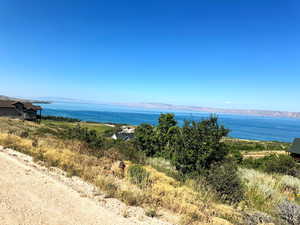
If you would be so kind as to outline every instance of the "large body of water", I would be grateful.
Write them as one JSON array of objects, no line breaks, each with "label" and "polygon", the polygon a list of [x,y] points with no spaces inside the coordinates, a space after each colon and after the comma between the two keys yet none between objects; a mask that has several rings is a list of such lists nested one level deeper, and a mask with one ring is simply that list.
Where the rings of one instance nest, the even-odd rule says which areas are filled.
[{"label": "large body of water", "polygon": [[[209,117],[210,113],[185,112],[179,111],[155,110],[149,110],[98,104],[68,103],[57,102],[50,104],[40,104],[43,108],[43,115],[48,115],[69,117],[76,118],[86,121],[103,122],[122,123],[134,125],[138,125],[144,123],[156,124],[160,113],[165,112],[173,112],[180,125],[185,120],[201,120]],[[229,136],[237,138],[259,140],[267,140],[288,142],[292,142],[295,137],[300,137],[300,119],[285,118],[269,117],[253,116],[218,114],[219,122],[231,131],[230,132]]]}]

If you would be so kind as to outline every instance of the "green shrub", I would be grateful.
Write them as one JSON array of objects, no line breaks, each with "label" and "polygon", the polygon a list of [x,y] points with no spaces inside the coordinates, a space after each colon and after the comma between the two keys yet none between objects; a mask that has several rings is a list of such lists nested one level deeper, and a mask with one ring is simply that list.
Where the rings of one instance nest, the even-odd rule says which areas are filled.
[{"label": "green shrub", "polygon": [[230,139],[225,139],[224,141],[230,150],[247,151],[257,151],[276,150],[287,150],[290,146],[291,144],[289,143],[273,141],[252,141],[248,140]]},{"label": "green shrub", "polygon": [[63,138],[70,139],[76,139],[84,142],[87,143],[88,147],[94,149],[100,149],[104,147],[104,139],[102,136],[98,135],[96,131],[94,130],[90,130],[87,128],[83,128],[79,126],[81,125],[77,125],[76,127],[69,128],[64,132],[63,137]]},{"label": "green shrub", "polygon": [[146,163],[148,164],[146,165],[150,165],[158,171],[163,173],[170,177],[171,177],[178,181],[183,182],[185,181],[186,175],[183,174],[178,171],[173,167],[169,161],[163,158],[148,158]]},{"label": "green shrub", "polygon": [[268,173],[277,173],[289,175],[293,176],[297,176],[297,174],[298,166],[296,162],[291,156],[287,155],[274,155],[276,154],[268,156],[267,155],[265,163],[263,165],[263,170]]},{"label": "green shrub", "polygon": [[179,132],[175,132],[176,134],[168,145],[170,146],[171,158],[171,162],[176,168],[176,169],[185,174],[191,173],[198,172],[204,169],[207,169],[214,163],[223,161],[226,157],[228,153],[226,145],[220,140],[230,132],[222,126],[219,125],[217,117],[212,116],[210,119],[204,120],[200,122],[190,121],[186,121],[183,127]]},{"label": "green shrub", "polygon": [[257,159],[250,157],[249,158],[243,159],[242,165],[244,165],[242,166],[250,169],[258,169],[262,168],[263,162],[262,157],[261,159]]},{"label": "green shrub", "polygon": [[42,119],[45,120],[59,121],[62,122],[80,122],[81,120],[73,118],[66,117],[56,116],[42,116]]},{"label": "green shrub", "polygon": [[32,134],[37,136],[44,137],[50,135],[54,136],[58,136],[60,135],[58,131],[52,128],[44,127],[41,127],[37,128],[35,131],[34,130]]},{"label": "green shrub", "polygon": [[128,169],[128,174],[130,182],[137,185],[141,188],[144,188],[148,186],[150,182],[149,176],[150,177],[149,171],[148,173],[142,166],[138,165],[130,165]]},{"label": "green shrub", "polygon": [[241,164],[243,161],[243,156],[240,151],[236,150],[231,150],[229,154],[229,158],[230,157],[234,160],[239,164]]},{"label": "green shrub", "polygon": [[145,153],[146,156],[150,156],[150,157],[155,155],[157,149],[156,142],[157,142],[154,130],[154,127],[149,124],[140,124],[136,129],[134,135],[134,144],[137,149]]},{"label": "green shrub", "polygon": [[127,141],[117,140],[114,146],[115,149],[120,153],[122,161],[123,160],[129,160],[137,164],[145,164],[147,156],[143,152],[136,149],[132,143],[133,142]]},{"label": "green shrub", "polygon": [[271,155],[256,159],[251,158],[243,160],[243,166],[244,166],[248,168],[258,169],[264,172],[269,173],[276,173],[293,176],[298,177],[299,177],[299,166],[297,163],[291,156],[287,155],[280,154],[280,155],[273,154]]},{"label": "green shrub", "polygon": [[220,164],[216,164],[211,167],[206,176],[206,180],[209,185],[215,190],[217,194],[223,201],[231,203],[235,203],[240,201],[243,199],[244,195],[244,188],[242,182],[239,177],[237,173],[237,167],[233,162],[227,161],[227,162]]},{"label": "green shrub", "polygon": [[195,121],[185,121],[183,127],[177,126],[177,122],[173,114],[161,114],[159,118],[158,125],[154,127],[149,124],[143,124],[138,127],[135,132],[134,145],[138,150],[142,152],[147,156],[151,156],[162,157],[170,161],[177,171],[183,174],[195,174],[204,169],[208,169],[213,163],[220,162],[224,160],[228,154],[228,149],[224,142],[220,140],[227,135],[229,130],[225,129],[224,126],[218,124],[218,117],[212,116],[208,119],[199,122]]}]

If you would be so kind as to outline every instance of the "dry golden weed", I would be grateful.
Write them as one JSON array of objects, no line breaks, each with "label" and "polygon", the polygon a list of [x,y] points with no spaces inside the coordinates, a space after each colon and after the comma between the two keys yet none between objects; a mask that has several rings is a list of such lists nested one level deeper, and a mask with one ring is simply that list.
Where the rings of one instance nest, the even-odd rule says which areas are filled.
[{"label": "dry golden weed", "polygon": [[[107,157],[98,158],[82,153],[84,146],[77,141],[66,141],[51,137],[42,137],[38,138],[38,146],[33,146],[33,141],[28,138],[22,138],[12,134],[0,133],[0,145],[22,151],[33,156],[38,160],[42,160],[49,166],[56,166],[66,171],[69,176],[76,175],[91,183],[95,184],[100,190],[106,193],[106,197],[113,197],[118,198],[129,205],[139,205],[148,208],[162,208],[177,214],[183,215],[186,221],[192,221],[195,225],[199,222],[208,223],[218,214],[222,215],[222,209],[214,207],[213,200],[206,196],[213,195],[209,193],[200,193],[194,190],[189,183],[183,184],[170,177],[163,173],[158,171],[150,166],[143,166],[150,174],[150,184],[145,188],[141,189],[136,185],[131,184],[125,177],[127,177],[127,169],[133,163],[125,161],[126,166],[124,172],[119,170],[117,162]],[[225,213],[228,214],[227,208]]]}]

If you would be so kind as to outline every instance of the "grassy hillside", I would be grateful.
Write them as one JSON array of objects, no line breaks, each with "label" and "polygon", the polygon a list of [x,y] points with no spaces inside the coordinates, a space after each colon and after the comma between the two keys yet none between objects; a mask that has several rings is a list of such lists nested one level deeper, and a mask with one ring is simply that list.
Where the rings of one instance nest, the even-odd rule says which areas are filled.
[{"label": "grassy hillside", "polygon": [[224,142],[232,149],[237,150],[244,152],[249,152],[254,151],[252,152],[265,151],[285,151],[290,148],[291,144],[291,143],[272,141],[265,141],[251,140],[247,140],[231,138],[224,138]]},{"label": "grassy hillside", "polygon": [[51,102],[47,101],[33,100],[25,99],[10,97],[2,95],[0,95],[0,100],[3,100],[16,101],[26,102],[39,103],[49,104]]},{"label": "grassy hillside", "polygon": [[[143,155],[127,142],[115,141],[105,137],[105,133],[113,132],[114,128],[103,124],[95,123],[44,120],[41,124],[4,118],[0,118],[0,145],[14,149],[30,155],[36,160],[50,167],[55,166],[65,170],[69,176],[78,176],[95,185],[109,197],[119,198],[129,205],[138,205],[144,207],[148,215],[165,217],[178,224],[229,224],[246,225],[259,224],[259,221],[272,222],[276,224],[285,224],[286,220],[282,220],[281,214],[285,208],[297,205],[300,188],[300,182],[298,178],[282,174],[275,175],[253,169],[246,168],[240,165],[238,174],[245,186],[245,198],[237,204],[225,204],[213,188],[201,178],[182,177],[169,161],[161,158],[153,158]],[[285,150],[289,145],[285,143],[245,141],[226,139],[225,142],[235,150],[245,151],[245,146],[253,151],[276,150]],[[68,134],[71,128],[72,132],[78,125],[82,128],[86,128],[89,139],[74,138]],[[124,171],[118,167],[121,160],[126,166]],[[91,136],[97,138],[100,142],[89,142]],[[285,206],[285,200],[289,200],[289,205]],[[96,133],[88,133],[94,129]],[[278,207],[284,208],[278,211]],[[261,149],[261,145],[266,146]],[[240,150],[239,146],[243,146]]]}]

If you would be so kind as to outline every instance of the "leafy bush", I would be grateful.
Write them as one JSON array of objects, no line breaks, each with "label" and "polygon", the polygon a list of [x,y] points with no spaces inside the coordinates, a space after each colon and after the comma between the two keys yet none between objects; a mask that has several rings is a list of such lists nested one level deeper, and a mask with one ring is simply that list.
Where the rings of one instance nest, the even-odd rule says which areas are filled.
[{"label": "leafy bush", "polygon": [[290,147],[290,143],[281,142],[273,141],[252,141],[248,140],[232,139],[227,139],[226,138],[225,143],[228,147],[230,150],[245,151],[253,151],[280,150],[286,150]]},{"label": "leafy bush", "polygon": [[45,120],[59,121],[62,122],[80,122],[81,120],[73,118],[66,117],[56,116],[42,116],[42,119]]},{"label": "leafy bush", "polygon": [[155,127],[148,124],[142,124],[136,129],[134,143],[138,150],[145,153],[148,156],[157,156],[162,157],[170,161],[172,164],[180,173],[185,174],[199,173],[202,169],[207,169],[214,163],[223,161],[228,154],[228,150],[225,144],[220,140],[230,132],[222,126],[218,124],[218,118],[213,116],[200,122],[192,121],[186,121],[183,127],[178,126],[173,114],[161,114],[159,118],[159,124]]},{"label": "leafy bush", "polygon": [[144,164],[146,160],[146,156],[144,153],[144,152],[137,150],[134,146],[130,141],[126,141],[118,140],[113,147],[114,148],[118,151],[121,156],[121,159],[124,160],[129,160],[133,162],[134,163],[140,164]]},{"label": "leafy bush", "polygon": [[243,159],[242,165],[244,165],[242,166],[250,169],[258,169],[262,168],[263,162],[262,158],[255,159],[255,158],[250,157],[248,158]]},{"label": "leafy bush", "polygon": [[150,165],[158,171],[163,173],[170,177],[171,177],[178,181],[182,182],[185,180],[186,176],[175,169],[168,160],[158,157],[160,158],[148,158],[146,164],[149,165]]},{"label": "leafy bush", "polygon": [[87,128],[81,128],[80,125],[75,126],[77,127],[67,129],[64,134],[64,137],[68,139],[75,139],[86,142],[90,148],[96,149],[100,149],[104,147],[104,138],[97,134],[98,133],[94,130],[90,130]]},{"label": "leafy bush", "polygon": [[130,182],[137,185],[141,188],[145,188],[150,182],[150,178],[149,180],[150,175],[142,166],[138,165],[131,165],[133,166],[129,166],[128,170],[128,174]]},{"label": "leafy bush", "polygon": [[232,162],[226,162],[222,164],[216,164],[212,166],[208,173],[206,177],[208,184],[212,186],[212,188],[216,191],[218,196],[223,200],[230,203],[234,203],[238,202],[242,200],[244,196],[244,188],[240,179],[237,173],[237,166]]},{"label": "leafy bush", "polygon": [[243,156],[240,151],[236,150],[230,150],[229,155],[230,158],[231,156],[232,160],[233,160],[239,164],[241,164],[243,161]]},{"label": "leafy bush", "polygon": [[156,145],[156,139],[154,129],[150,124],[140,124],[136,129],[134,135],[134,141],[135,147],[146,154],[146,156],[154,156],[156,152],[157,148],[155,145]]},{"label": "leafy bush", "polygon": [[287,155],[279,155],[271,154],[273,155],[266,156],[261,158],[255,159],[250,158],[243,161],[243,165],[248,168],[258,169],[267,173],[276,173],[293,176],[298,177],[299,177],[299,167],[296,162],[291,156]]},{"label": "leafy bush", "polygon": [[48,135],[57,136],[59,136],[60,135],[58,131],[55,129],[47,127],[41,127],[37,128],[35,131],[34,130],[32,134],[37,136],[44,137]]},{"label": "leafy bush", "polygon": [[270,155],[270,156],[266,158],[266,162],[264,164],[264,171],[268,173],[277,173],[289,175],[293,176],[297,176],[297,174],[298,166],[296,162],[291,156],[287,155]]},{"label": "leafy bush", "polygon": [[200,122],[191,121],[186,121],[183,127],[180,132],[176,132],[175,136],[173,136],[176,142],[169,143],[171,154],[171,161],[176,168],[183,173],[192,173],[196,171],[200,171],[204,169],[207,169],[214,163],[223,161],[228,153],[228,149],[223,142],[221,142],[222,137],[226,136],[228,134],[228,130],[218,124],[218,121],[216,117],[211,117],[210,119],[204,120]]}]

